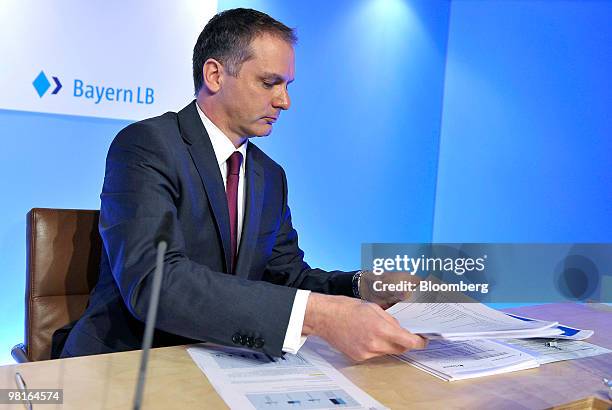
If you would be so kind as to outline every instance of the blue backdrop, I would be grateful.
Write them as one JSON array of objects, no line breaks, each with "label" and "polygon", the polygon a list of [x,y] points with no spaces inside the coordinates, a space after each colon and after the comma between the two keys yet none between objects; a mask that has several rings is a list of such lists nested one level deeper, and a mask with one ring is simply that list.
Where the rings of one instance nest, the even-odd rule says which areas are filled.
[{"label": "blue backdrop", "polygon": [[612,1],[452,1],[447,55],[443,115],[436,198],[434,240],[441,242],[612,242],[612,75]]},{"label": "blue backdrop", "polygon": [[[296,81],[290,88],[293,107],[283,114],[271,137],[254,141],[286,168],[289,180],[290,202],[301,245],[310,263],[326,268],[357,269],[361,242],[464,241],[606,241],[609,235],[610,180],[610,122],[602,112],[610,105],[610,34],[611,2],[523,1],[341,0],[337,2],[221,1],[218,8],[251,7],[265,11],[298,30]],[[0,222],[0,259],[3,272],[1,308],[5,314],[0,331],[0,363],[10,362],[9,348],[23,338],[23,302],[25,259],[25,213],[33,207],[98,208],[106,150],[113,137],[127,122],[53,115],[0,111],[0,124],[4,141],[0,165],[3,200]]]}]

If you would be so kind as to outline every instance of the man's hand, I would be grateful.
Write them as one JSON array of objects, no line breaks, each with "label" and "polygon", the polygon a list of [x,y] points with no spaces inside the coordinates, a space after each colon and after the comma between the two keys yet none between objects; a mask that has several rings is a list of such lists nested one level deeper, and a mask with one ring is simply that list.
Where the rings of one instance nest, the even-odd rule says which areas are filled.
[{"label": "man's hand", "polygon": [[401,328],[396,320],[377,305],[342,296],[333,296],[311,293],[309,297],[303,327],[303,334],[320,336],[337,349],[356,361],[362,361],[378,356],[389,354],[400,354],[408,350],[425,348],[426,340]]}]

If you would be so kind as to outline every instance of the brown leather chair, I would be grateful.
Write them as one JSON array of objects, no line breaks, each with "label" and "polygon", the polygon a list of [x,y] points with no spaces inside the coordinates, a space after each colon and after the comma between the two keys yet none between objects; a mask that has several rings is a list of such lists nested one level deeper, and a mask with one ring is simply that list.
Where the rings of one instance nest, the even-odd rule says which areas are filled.
[{"label": "brown leather chair", "polygon": [[85,210],[43,209],[35,207],[27,215],[26,239],[27,251],[25,310],[25,342],[14,347],[11,352],[16,362],[50,360],[52,335],[58,329],[76,320],[83,314],[88,302],[90,292],[98,279],[102,245],[98,230],[99,211]]}]

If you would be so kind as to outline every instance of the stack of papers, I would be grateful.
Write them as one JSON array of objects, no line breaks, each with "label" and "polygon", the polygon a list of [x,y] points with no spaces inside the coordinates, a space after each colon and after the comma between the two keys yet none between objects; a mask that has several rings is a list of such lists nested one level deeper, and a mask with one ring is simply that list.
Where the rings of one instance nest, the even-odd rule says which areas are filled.
[{"label": "stack of papers", "polygon": [[[583,340],[584,340],[590,337],[594,334],[594,330],[587,330],[579,329],[559,324],[555,327],[562,333],[554,336],[555,339]],[[529,318],[507,313],[509,316],[525,321],[538,321],[535,319]]]},{"label": "stack of papers", "polygon": [[442,339],[452,341],[460,341],[486,339],[533,338],[557,337],[565,332],[557,327],[560,323],[515,317],[493,309],[481,303],[397,303],[386,311],[397,319],[402,327],[415,334],[419,334],[430,339]]},{"label": "stack of papers", "polygon": [[430,342],[426,349],[410,351],[396,357],[411,365],[446,381],[453,381],[486,376],[515,371],[539,367],[538,361],[532,356],[527,353],[495,341],[485,340],[477,340],[461,342],[451,342],[443,340],[435,340]]},{"label": "stack of papers", "polygon": [[454,342],[443,340],[432,340],[426,349],[410,351],[396,357],[411,365],[430,374],[447,381],[454,381],[498,374],[539,367],[541,365],[559,361],[570,360],[594,356],[612,352],[611,350],[582,341],[567,339],[557,340],[553,342],[548,339],[507,339],[502,341],[498,340],[477,340],[458,342]]},{"label": "stack of papers", "polygon": [[426,349],[410,351],[396,357],[413,366],[444,380],[451,381],[467,379],[533,368],[556,361],[568,360],[608,353],[611,351],[582,341],[592,335],[594,331],[574,328],[550,321],[545,321],[504,313],[490,308],[480,303],[416,303],[399,303],[386,310],[397,319],[402,327],[413,333],[421,335],[431,340]]}]

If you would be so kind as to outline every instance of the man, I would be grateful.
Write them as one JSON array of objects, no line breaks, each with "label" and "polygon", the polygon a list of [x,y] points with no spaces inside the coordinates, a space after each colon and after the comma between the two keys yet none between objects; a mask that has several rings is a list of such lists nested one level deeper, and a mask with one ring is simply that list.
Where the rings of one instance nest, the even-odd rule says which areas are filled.
[{"label": "man", "polygon": [[290,108],[288,86],[294,79],[294,31],[265,14],[253,10],[237,9],[223,12],[212,18],[200,35],[193,51],[194,80],[197,99],[182,110],[129,125],[117,135],[109,150],[101,202],[100,231],[104,245],[99,282],[92,293],[89,306],[68,336],[61,356],[73,356],[138,349],[141,345],[155,262],[154,238],[165,213],[170,212],[173,216],[153,346],[172,345],[205,341],[248,347],[276,356],[286,352],[296,352],[309,334],[318,335],[356,361],[424,346],[424,340],[404,330],[379,306],[356,299],[354,289],[360,274],[311,269],[303,260],[287,203],[287,183],[283,169],[247,140],[251,137],[269,135],[281,112]]}]

